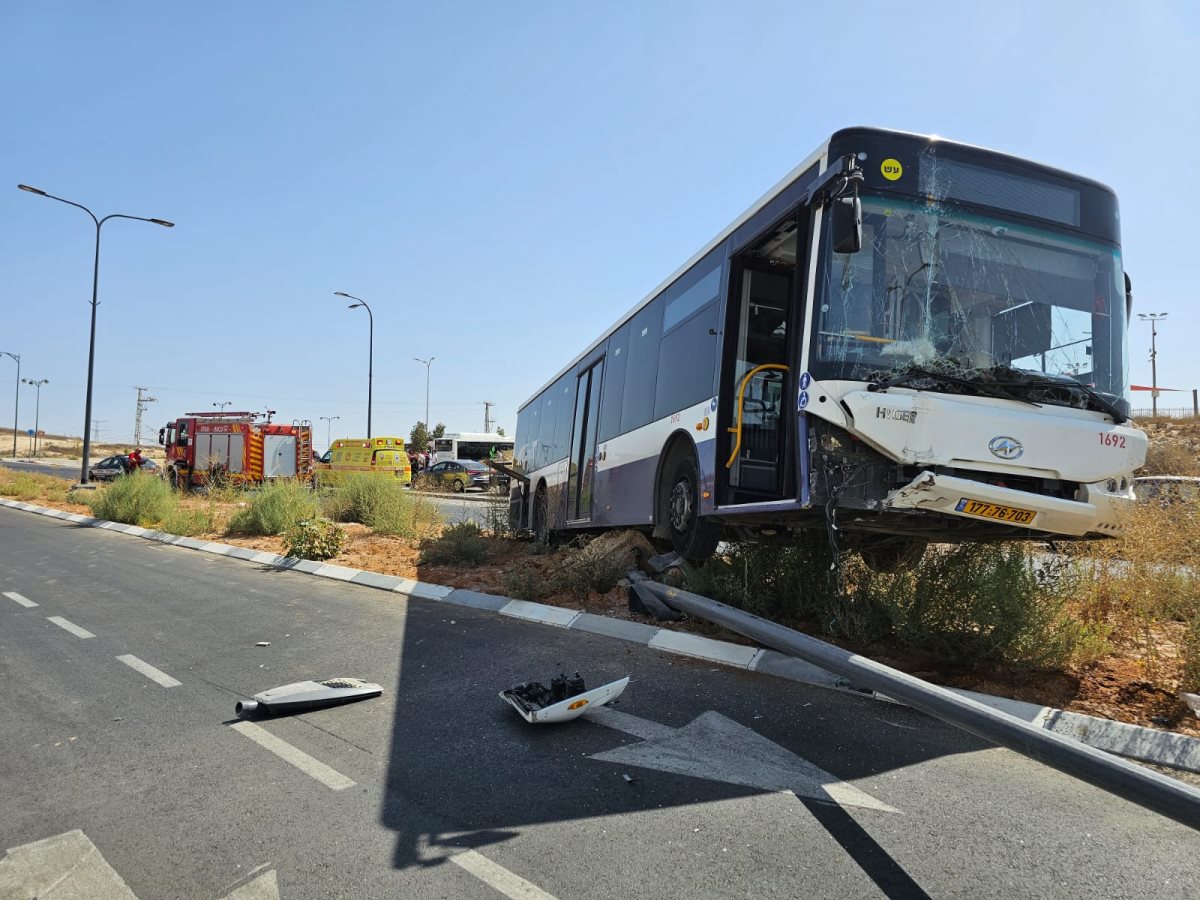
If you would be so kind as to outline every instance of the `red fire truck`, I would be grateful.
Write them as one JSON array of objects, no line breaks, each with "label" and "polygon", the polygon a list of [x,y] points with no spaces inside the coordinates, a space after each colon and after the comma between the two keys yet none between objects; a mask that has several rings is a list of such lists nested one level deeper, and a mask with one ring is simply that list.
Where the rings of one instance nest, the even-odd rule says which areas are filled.
[{"label": "red fire truck", "polygon": [[165,447],[167,475],[173,487],[190,488],[220,477],[242,482],[257,482],[280,477],[312,478],[312,426],[308,420],[285,423],[259,422],[260,413],[246,412],[215,413],[190,413],[169,423],[159,431],[159,443]]}]

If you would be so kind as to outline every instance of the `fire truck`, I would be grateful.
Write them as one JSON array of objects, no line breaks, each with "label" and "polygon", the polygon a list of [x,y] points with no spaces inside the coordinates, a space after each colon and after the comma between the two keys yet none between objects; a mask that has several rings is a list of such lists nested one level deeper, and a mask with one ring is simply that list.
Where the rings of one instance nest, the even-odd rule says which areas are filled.
[{"label": "fire truck", "polygon": [[169,423],[159,431],[159,443],[165,447],[166,474],[172,485],[186,490],[219,478],[246,483],[255,483],[279,477],[312,478],[312,422],[296,420],[289,424],[258,420],[262,414],[251,412],[214,413],[190,413]]}]

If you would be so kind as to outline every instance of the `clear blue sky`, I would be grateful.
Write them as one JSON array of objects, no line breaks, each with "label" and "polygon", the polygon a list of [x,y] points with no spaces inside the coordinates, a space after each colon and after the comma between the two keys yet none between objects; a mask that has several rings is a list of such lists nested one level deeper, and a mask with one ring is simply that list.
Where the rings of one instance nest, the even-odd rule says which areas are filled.
[{"label": "clear blue sky", "polygon": [[[1125,262],[1134,280],[1137,310],[1170,313],[1159,334],[1160,384],[1200,387],[1193,217],[1200,132],[1200,16],[1189,2],[830,3],[764,2],[529,3],[265,2],[234,4],[44,2],[9,0],[0,6],[0,305],[0,349],[22,354],[23,377],[51,379],[42,392],[41,423],[48,431],[82,433],[94,228],[79,210],[16,190],[21,181],[106,212],[163,217],[176,229],[116,220],[103,227],[95,409],[103,440],[131,436],[137,384],[153,388],[149,433],[169,417],[231,399],[235,409],[275,408],[283,419],[338,415],[335,432],[365,432],[367,316],[331,295],[339,289],[368,299],[375,312],[375,433],[405,433],[425,412],[425,369],[411,359],[433,355],[431,417],[454,430],[481,430],[485,399],[511,434],[519,403],[838,127],[855,124],[890,126],[990,146],[1093,177],[1114,187],[1122,203]],[[1149,326],[1138,323],[1130,339],[1134,382],[1149,383]],[[15,364],[0,356],[0,422],[11,423]],[[22,387],[21,428],[33,424],[33,389]]]}]

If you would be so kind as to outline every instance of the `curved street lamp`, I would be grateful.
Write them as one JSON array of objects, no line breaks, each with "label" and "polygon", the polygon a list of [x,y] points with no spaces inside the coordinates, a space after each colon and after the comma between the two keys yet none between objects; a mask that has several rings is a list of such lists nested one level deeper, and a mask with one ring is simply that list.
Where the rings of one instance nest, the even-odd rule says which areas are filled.
[{"label": "curved street lamp", "polygon": [[1137,313],[1140,320],[1152,322],[1152,344],[1150,356],[1152,367],[1152,416],[1157,416],[1157,401],[1158,395],[1156,361],[1157,357],[1156,344],[1156,330],[1157,322],[1165,319],[1169,313]]},{"label": "curved street lamp", "polygon": [[219,408],[220,412],[224,414],[224,411],[227,406],[232,404],[232,401],[224,401],[220,402],[213,402],[211,406]]},{"label": "curved street lamp", "polygon": [[19,386],[21,381],[20,374],[20,355],[11,353],[6,351],[0,351],[0,355],[8,356],[16,361],[17,369],[17,380],[15,386],[14,415],[13,438],[13,451],[12,455],[14,459],[17,457],[17,436],[19,404]]},{"label": "curved street lamp", "polygon": [[436,357],[431,356],[428,360],[417,358],[412,358],[417,362],[426,366],[427,371],[426,386],[425,423],[428,434],[432,434],[432,424],[429,420],[429,396],[430,374],[430,368]]},{"label": "curved street lamp", "polygon": [[37,389],[37,396],[35,410],[35,424],[32,447],[31,456],[36,456],[38,447],[38,436],[40,429],[40,390],[42,385],[49,383],[49,379],[41,379],[35,380],[27,379],[23,379],[24,383],[33,386]]},{"label": "curved street lamp", "polygon": [[174,223],[158,218],[150,218],[121,214],[111,214],[99,219],[88,207],[27,185],[19,184],[18,189],[40,196],[55,200],[80,209],[87,213],[95,223],[96,231],[89,351],[82,453],[82,462],[80,484],[87,485],[89,476],[90,428],[92,407],[96,317],[101,228],[103,224],[111,219],[127,219],[146,222],[173,229]]},{"label": "curved street lamp", "polygon": [[369,318],[369,354],[368,387],[367,439],[372,438],[372,392],[373,370],[373,314],[367,303],[361,299],[345,292],[339,291],[334,295],[357,301],[347,307],[351,309],[361,307],[367,310]]},{"label": "curved street lamp", "polygon": [[340,416],[320,416],[319,418],[327,422],[327,440],[326,444],[327,450],[331,445],[331,425],[332,421],[340,419]]}]

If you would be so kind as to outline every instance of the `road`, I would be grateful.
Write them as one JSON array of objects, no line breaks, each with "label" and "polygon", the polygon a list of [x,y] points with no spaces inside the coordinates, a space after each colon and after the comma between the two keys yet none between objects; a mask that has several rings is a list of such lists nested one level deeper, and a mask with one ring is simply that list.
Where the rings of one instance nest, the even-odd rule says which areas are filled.
[{"label": "road", "polygon": [[[0,853],[0,898],[33,896],[58,878],[90,879],[89,897],[444,897],[448,898],[767,897],[1192,897],[1200,834],[902,707],[667,655],[607,638],[281,571],[0,508]],[[529,726],[496,697],[500,688],[577,669],[594,686],[629,674],[634,680],[616,707],[565,726]],[[282,683],[335,676],[358,676],[384,685],[380,699],[244,725],[233,718],[234,701]]]}]

